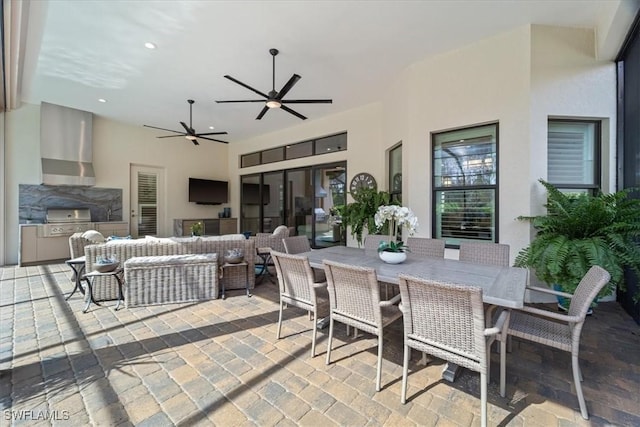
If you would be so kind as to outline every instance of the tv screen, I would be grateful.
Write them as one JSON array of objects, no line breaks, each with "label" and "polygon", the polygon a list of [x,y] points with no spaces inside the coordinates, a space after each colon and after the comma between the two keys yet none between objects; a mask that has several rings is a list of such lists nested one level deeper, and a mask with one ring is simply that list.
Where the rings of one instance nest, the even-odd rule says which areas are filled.
[{"label": "tv screen", "polygon": [[189,202],[194,202],[198,204],[204,204],[213,205],[227,203],[228,201],[228,181],[221,181],[193,178],[189,178]]}]

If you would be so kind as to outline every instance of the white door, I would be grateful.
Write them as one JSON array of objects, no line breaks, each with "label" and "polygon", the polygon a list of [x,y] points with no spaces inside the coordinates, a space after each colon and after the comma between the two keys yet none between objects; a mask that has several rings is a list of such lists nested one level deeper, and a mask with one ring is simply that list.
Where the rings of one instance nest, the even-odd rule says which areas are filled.
[{"label": "white door", "polygon": [[131,179],[130,198],[131,214],[130,223],[131,233],[133,237],[145,236],[146,235],[156,236],[160,234],[159,226],[164,225],[164,201],[162,196],[164,187],[164,169],[156,167],[147,166],[131,165]]}]

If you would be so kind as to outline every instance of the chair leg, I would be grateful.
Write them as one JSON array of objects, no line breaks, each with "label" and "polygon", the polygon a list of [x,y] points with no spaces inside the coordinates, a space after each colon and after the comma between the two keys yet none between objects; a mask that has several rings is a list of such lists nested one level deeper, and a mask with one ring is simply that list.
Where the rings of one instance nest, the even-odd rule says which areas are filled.
[{"label": "chair leg", "polygon": [[315,357],[315,349],[317,333],[317,313],[316,309],[314,309],[313,314],[313,324],[312,328],[313,330],[312,337],[312,341],[311,358]]},{"label": "chair leg", "polygon": [[481,389],[481,426],[486,427],[487,425],[487,374],[481,374],[481,379],[480,383]]},{"label": "chair leg", "polygon": [[383,346],[383,340],[382,331],[380,331],[380,335],[378,337],[378,357],[377,366],[376,387],[376,391],[380,391],[381,389],[381,377]]},{"label": "chair leg", "polygon": [[505,337],[500,340],[500,395],[505,398],[506,392],[506,350],[508,337]]},{"label": "chair leg", "polygon": [[580,408],[581,414],[584,419],[588,419],[589,417],[581,385],[581,374],[579,364],[579,360],[577,355],[572,355],[572,367],[575,386]]},{"label": "chair leg", "polygon": [[329,328],[329,333],[328,344],[326,360],[326,365],[330,365],[330,358],[332,342],[333,333],[334,325],[334,320],[330,315]]},{"label": "chair leg", "polygon": [[402,379],[401,401],[402,405],[406,403],[407,379],[408,373],[408,367],[411,351],[410,347],[405,343],[404,348],[403,374]]},{"label": "chair leg", "polygon": [[280,339],[281,333],[281,326],[283,314],[283,305],[284,305],[282,301],[280,301],[279,317],[278,321],[277,334],[277,339]]}]

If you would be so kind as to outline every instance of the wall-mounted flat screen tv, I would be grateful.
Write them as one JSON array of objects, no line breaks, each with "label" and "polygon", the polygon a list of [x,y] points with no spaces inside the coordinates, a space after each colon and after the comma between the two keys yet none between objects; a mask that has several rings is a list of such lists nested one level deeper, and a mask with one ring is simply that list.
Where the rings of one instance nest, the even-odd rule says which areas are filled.
[{"label": "wall-mounted flat screen tv", "polygon": [[189,202],[195,202],[196,204],[213,205],[228,203],[228,182],[195,178],[189,178]]}]

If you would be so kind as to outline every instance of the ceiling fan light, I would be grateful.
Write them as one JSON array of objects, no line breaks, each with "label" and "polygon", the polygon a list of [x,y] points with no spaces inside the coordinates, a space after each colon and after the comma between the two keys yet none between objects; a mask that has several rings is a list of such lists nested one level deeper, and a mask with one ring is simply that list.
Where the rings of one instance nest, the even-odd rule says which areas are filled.
[{"label": "ceiling fan light", "polygon": [[192,135],[187,135],[184,137],[188,140],[192,141],[196,140],[196,137]]},{"label": "ceiling fan light", "polygon": [[269,108],[280,108],[282,103],[277,100],[273,99],[274,100],[269,100],[266,102],[266,106]]}]

